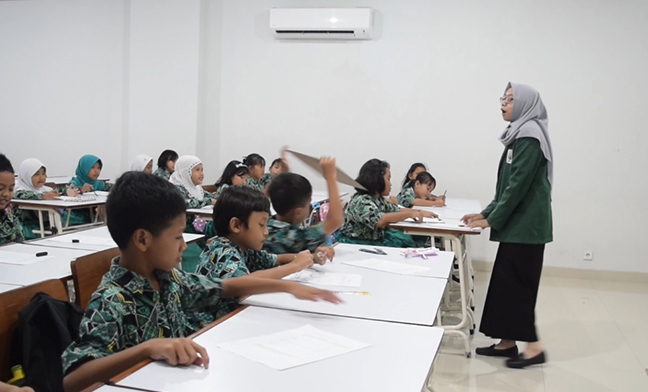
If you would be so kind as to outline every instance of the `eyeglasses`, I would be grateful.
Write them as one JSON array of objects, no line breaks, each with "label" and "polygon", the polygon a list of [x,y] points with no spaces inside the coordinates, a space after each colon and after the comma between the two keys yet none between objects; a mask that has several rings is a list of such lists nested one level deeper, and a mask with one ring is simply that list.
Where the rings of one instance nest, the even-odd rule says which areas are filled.
[{"label": "eyeglasses", "polygon": [[500,97],[499,100],[501,104],[511,104],[514,100],[513,96],[502,96],[504,97]]}]

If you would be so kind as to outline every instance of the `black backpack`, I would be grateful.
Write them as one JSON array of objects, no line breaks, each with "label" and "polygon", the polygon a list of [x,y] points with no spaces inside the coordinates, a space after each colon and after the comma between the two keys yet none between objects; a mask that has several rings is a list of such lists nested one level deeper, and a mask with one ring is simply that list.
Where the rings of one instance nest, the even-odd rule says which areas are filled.
[{"label": "black backpack", "polygon": [[12,365],[22,364],[25,375],[25,386],[30,386],[37,392],[63,392],[63,377],[61,356],[64,350],[78,337],[83,311],[77,304],[52,298],[47,294],[40,292],[33,297],[28,305],[19,312],[19,325],[12,344]]}]

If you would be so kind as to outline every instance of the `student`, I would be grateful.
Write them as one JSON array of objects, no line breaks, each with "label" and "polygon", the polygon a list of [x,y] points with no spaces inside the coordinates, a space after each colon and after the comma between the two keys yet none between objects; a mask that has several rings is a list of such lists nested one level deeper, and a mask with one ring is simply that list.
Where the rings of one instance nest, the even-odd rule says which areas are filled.
[{"label": "student", "polygon": [[179,190],[185,199],[186,208],[200,208],[209,205],[213,205],[216,199],[213,194],[203,189],[201,185],[204,179],[203,165],[200,159],[194,156],[182,156],[177,161],[175,165],[175,170],[169,180],[172,184],[176,185]]},{"label": "student", "polygon": [[288,147],[284,146],[281,151],[281,157],[276,159],[273,161],[269,170],[270,174],[273,178],[280,174],[285,173],[290,171],[287,156]]},{"label": "student", "polygon": [[345,216],[345,222],[338,238],[339,242],[375,245],[379,246],[402,247],[413,247],[418,245],[413,238],[399,230],[389,228],[389,224],[398,222],[411,217],[416,221],[421,221],[423,217],[437,217],[435,213],[419,210],[414,210],[406,208],[402,209],[384,199],[389,193],[391,189],[391,173],[389,163],[376,159],[371,159],[364,164],[360,170],[359,175],[356,181],[367,190],[357,189],[348,206]]},{"label": "student", "polygon": [[[256,277],[275,279],[280,279],[295,272],[300,271],[313,265],[313,257],[309,251],[305,251],[298,254],[287,254],[277,255],[261,250],[267,234],[267,222],[269,217],[270,203],[267,197],[260,192],[243,186],[232,186],[223,191],[214,208],[213,217],[214,226],[217,236],[211,240],[206,250],[201,254],[198,269],[199,274],[222,279],[250,274]],[[234,303],[232,309],[236,307]]]},{"label": "student", "polygon": [[121,253],[120,257],[116,257],[89,302],[80,327],[79,336],[62,354],[65,391],[78,391],[96,382],[104,382],[145,359],[162,360],[173,366],[202,365],[208,369],[210,359],[205,349],[186,337],[215,320],[217,314],[222,308],[221,299],[270,292],[288,292],[301,299],[329,301],[335,303],[341,302],[333,293],[291,282],[247,277],[223,280],[192,274],[176,269],[186,245],[182,236],[185,225],[185,203],[177,188],[160,178],[139,172],[127,172],[118,179],[107,201],[108,228]]},{"label": "student", "polygon": [[404,188],[413,180],[415,180],[419,173],[427,171],[426,167],[423,163],[419,162],[415,162],[417,163],[412,164],[409,169],[402,183],[402,187]]},{"label": "student", "polygon": [[423,171],[418,174],[415,179],[410,181],[401,191],[397,196],[398,202],[401,205],[408,208],[414,206],[445,206],[444,197],[438,197],[431,201],[431,192],[436,188],[436,181],[430,173]]},{"label": "student", "polygon": [[79,161],[75,172],[76,176],[72,178],[68,186],[79,190],[81,194],[96,191],[109,191],[113,184],[98,180],[99,176],[100,176],[103,165],[102,161],[97,157],[93,155],[84,155]]},{"label": "student", "polygon": [[130,171],[141,171],[148,174],[152,174],[153,159],[149,156],[143,154],[139,154],[132,160]]},{"label": "student", "polygon": [[[54,189],[45,185],[47,179],[46,168],[40,160],[34,158],[30,158],[22,162],[19,167],[17,182],[14,192],[14,198],[24,200],[51,200],[63,194],[70,196],[77,196],[79,193],[78,189],[72,188],[61,187]],[[33,239],[39,237],[33,230],[40,230],[40,225],[37,212],[31,210],[17,209],[16,215],[22,223],[25,239]]]},{"label": "student", "polygon": [[250,172],[248,167],[241,162],[237,160],[233,160],[228,163],[224,170],[222,175],[215,185],[217,189],[214,195],[217,199],[223,190],[230,186],[237,185],[246,185]]},{"label": "student", "polygon": [[15,182],[14,170],[10,162],[5,155],[0,154],[0,245],[13,242],[20,242],[24,241],[23,229],[17,217],[12,214],[10,201],[13,197]]},{"label": "student", "polygon": [[263,192],[272,179],[272,175],[269,173],[265,173],[266,162],[264,158],[258,154],[254,153],[249,155],[243,159],[243,164],[249,167],[250,175],[247,181],[247,185],[253,189]]},{"label": "student", "polygon": [[323,252],[321,257],[332,259],[334,254],[333,247],[321,248],[327,238],[341,227],[344,222],[344,216],[337,184],[335,158],[324,157],[319,161],[328,189],[330,207],[328,218],[322,222],[303,230],[299,225],[310,217],[311,209],[312,187],[309,181],[303,176],[293,173],[283,173],[274,178],[267,189],[273,206],[277,214],[275,219],[270,219],[268,225],[269,234],[262,249],[276,254],[293,253],[308,250],[319,256]]},{"label": "student", "polygon": [[157,163],[157,169],[153,174],[168,180],[174,171],[175,163],[178,159],[178,155],[175,151],[171,150],[164,150],[159,157]]}]

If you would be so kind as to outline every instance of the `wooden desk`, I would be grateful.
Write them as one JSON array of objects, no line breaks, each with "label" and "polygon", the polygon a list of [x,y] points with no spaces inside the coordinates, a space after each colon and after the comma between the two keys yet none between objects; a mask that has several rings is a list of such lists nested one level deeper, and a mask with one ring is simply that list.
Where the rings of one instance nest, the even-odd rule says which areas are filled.
[{"label": "wooden desk", "polygon": [[[152,363],[121,380],[113,379],[116,385],[149,391],[180,392],[224,391],[233,392],[281,391],[286,392],[343,392],[380,391],[417,392],[423,390],[443,335],[443,329],[393,323],[389,323],[262,308],[249,307],[195,338],[196,342],[204,346],[210,355],[210,367],[207,371],[201,367],[172,367],[160,362]],[[279,332],[303,326],[308,324],[326,331],[371,344],[370,347],[324,360],[281,371],[275,370],[217,347],[219,343]]]},{"label": "wooden desk", "polygon": [[[23,286],[18,285],[15,285],[11,284],[0,283],[0,293],[1,293],[15,289]],[[0,268],[1,270],[1,266]]]}]

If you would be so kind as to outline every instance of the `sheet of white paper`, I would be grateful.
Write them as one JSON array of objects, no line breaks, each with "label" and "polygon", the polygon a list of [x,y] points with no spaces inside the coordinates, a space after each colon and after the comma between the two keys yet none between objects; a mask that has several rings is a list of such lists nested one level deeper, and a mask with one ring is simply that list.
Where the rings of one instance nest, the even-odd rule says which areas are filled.
[{"label": "sheet of white paper", "polygon": [[306,269],[284,277],[285,280],[289,280],[318,285],[354,287],[360,287],[362,279],[362,275],[356,274],[336,273],[310,269]]},{"label": "sheet of white paper", "polygon": [[53,257],[50,256],[44,256],[38,257],[34,254],[16,252],[8,251],[0,251],[0,263],[4,264],[19,265],[24,265],[31,264],[37,261],[47,260]]},{"label": "sheet of white paper", "polygon": [[72,196],[59,196],[55,198],[57,199],[68,202],[84,202],[95,201],[99,198],[95,195],[87,196],[81,195],[83,196],[70,197]]},{"label": "sheet of white paper", "polygon": [[344,354],[371,346],[371,345],[318,329],[309,324],[301,327],[277,333],[220,344],[218,346],[223,349],[278,370],[283,370]]},{"label": "sheet of white paper", "polygon": [[399,263],[377,259],[362,259],[364,260],[343,261],[344,264],[387,272],[406,275],[414,275],[429,271],[430,268],[414,265]]},{"label": "sheet of white paper", "polygon": [[72,240],[74,239],[79,241],[78,244],[95,245],[113,245],[114,241],[110,238],[95,237],[78,235],[68,235],[64,236],[57,236],[47,237],[48,240],[56,242],[72,244]]},{"label": "sheet of white paper", "polygon": [[[424,217],[422,223],[434,223],[441,224],[445,223],[442,219],[438,218],[434,218]],[[408,218],[404,220],[406,221],[409,222],[417,222],[412,218]]]}]

